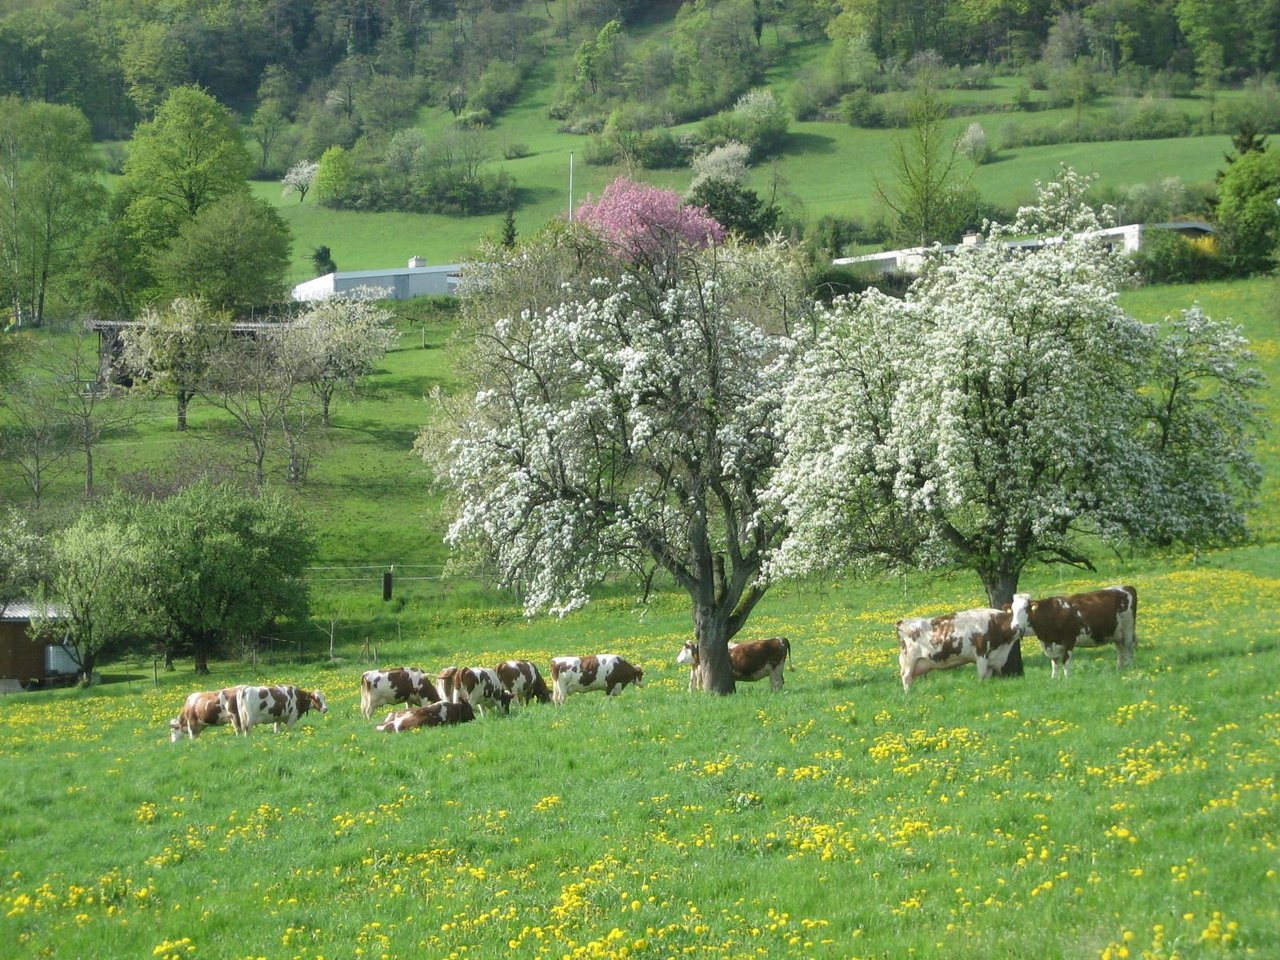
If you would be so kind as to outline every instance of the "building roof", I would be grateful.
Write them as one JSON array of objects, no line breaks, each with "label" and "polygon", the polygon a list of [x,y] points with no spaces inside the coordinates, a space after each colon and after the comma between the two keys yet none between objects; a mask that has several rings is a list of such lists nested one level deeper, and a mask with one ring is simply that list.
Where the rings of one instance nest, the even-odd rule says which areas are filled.
[{"label": "building roof", "polygon": [[370,279],[404,275],[418,275],[459,272],[460,267],[456,264],[415,267],[395,267],[358,271],[339,271],[323,276],[332,276],[336,279]]},{"label": "building roof", "polygon": [[8,603],[0,614],[0,622],[27,622],[37,617],[46,616],[52,619],[66,619],[67,611],[62,607],[56,604],[48,604],[38,605],[32,602],[19,600]]}]

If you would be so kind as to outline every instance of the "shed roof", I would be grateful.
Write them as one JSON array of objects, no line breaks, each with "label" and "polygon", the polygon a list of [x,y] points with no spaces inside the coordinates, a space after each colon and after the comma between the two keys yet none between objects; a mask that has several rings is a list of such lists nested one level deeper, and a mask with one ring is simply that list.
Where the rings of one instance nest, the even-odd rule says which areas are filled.
[{"label": "shed roof", "polygon": [[51,619],[66,619],[67,615],[66,609],[56,604],[37,604],[30,601],[19,600],[8,603],[0,614],[0,622],[27,622],[37,617],[47,617]]}]

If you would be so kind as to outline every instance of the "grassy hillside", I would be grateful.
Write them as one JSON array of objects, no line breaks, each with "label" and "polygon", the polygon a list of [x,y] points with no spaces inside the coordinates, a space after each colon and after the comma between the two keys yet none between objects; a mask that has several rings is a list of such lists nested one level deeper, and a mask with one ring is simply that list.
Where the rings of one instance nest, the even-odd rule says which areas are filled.
[{"label": "grassy hillside", "polygon": [[[335,439],[304,494],[322,530],[323,570],[315,571],[317,627],[338,620],[338,661],[330,662],[322,629],[285,637],[257,663],[218,663],[211,678],[153,672],[149,661],[115,665],[116,682],[90,689],[0,699],[0,940],[14,957],[673,957],[691,955],[799,957],[1271,957],[1280,954],[1275,767],[1280,751],[1280,649],[1273,624],[1280,607],[1276,390],[1264,397],[1272,425],[1263,447],[1268,483],[1254,517],[1258,543],[1203,555],[1100,556],[1097,574],[1036,568],[1021,585],[1039,595],[1123,580],[1140,592],[1137,665],[1120,673],[1110,650],[1079,654],[1070,681],[1050,683],[1048,665],[1030,640],[1024,680],[978,684],[971,669],[926,677],[905,697],[897,678],[893,621],[980,603],[980,586],[971,575],[792,584],[773,590],[748,625],[751,636],[789,635],[796,657],[781,696],[757,685],[726,701],[690,696],[674,656],[690,629],[686,603],[665,593],[642,609],[626,597],[607,597],[567,620],[524,620],[512,604],[455,581],[401,578],[389,605],[346,564],[436,563],[441,525],[407,445],[422,417],[422,391],[449,376],[440,345],[446,326],[410,327],[375,379],[375,395],[336,408]],[[470,663],[614,650],[644,666],[647,684],[610,701],[596,693],[459,727],[397,736],[378,734],[356,709],[366,640],[382,665]],[[213,729],[194,742],[167,743],[167,722],[191,688],[279,680],[323,689],[332,709],[279,736],[262,727],[247,740]],[[1245,326],[1271,383],[1280,382],[1279,281],[1133,291],[1124,304],[1151,320],[1194,301]],[[116,471],[173,456],[170,409],[157,403],[155,418],[114,454]],[[192,444],[216,443],[216,422],[194,416]]]},{"label": "grassy hillside", "polygon": [[[518,233],[526,237],[554,218],[564,216],[570,205],[570,153],[574,154],[572,199],[576,204],[623,173],[683,192],[689,183],[690,169],[629,170],[621,166],[590,166],[582,161],[587,137],[559,132],[548,111],[555,94],[554,64],[544,61],[529,78],[516,101],[498,116],[488,134],[493,168],[507,171],[519,185],[521,206],[514,214]],[[873,218],[882,212],[875,181],[892,185],[891,147],[897,131],[855,128],[837,120],[795,122],[780,156],[755,168],[749,184],[763,197],[773,196],[800,223],[825,215]],[[278,183],[255,184],[258,194],[276,203],[294,233],[294,283],[314,275],[308,256],[317,245],[329,245],[340,269],[351,270],[397,265],[416,254],[435,264],[465,260],[481,237],[499,235],[504,215],[465,218],[423,214],[369,213],[326,210],[312,197],[303,202],[281,196]],[[1121,189],[1174,176],[1191,185],[1211,182],[1231,144],[1228,136],[1201,136],[1162,140],[1079,143],[1000,150],[994,162],[974,170],[974,183],[985,199],[1009,208],[1032,198],[1035,180],[1048,180],[1062,163],[1098,176],[1100,185]],[[964,111],[1000,110],[953,117],[947,130],[957,136],[972,122],[980,122],[997,148],[1007,126],[1051,127],[1074,119],[1073,109],[1008,112],[1019,79],[1001,76],[990,89],[946,92],[954,107]],[[825,46],[812,44],[791,48],[768,74],[767,85],[783,98],[802,70],[825,56]],[[439,137],[451,127],[454,117],[441,107],[422,109],[418,124],[429,137]],[[1084,121],[1139,103],[1135,98],[1107,97],[1082,112]],[[1200,100],[1175,100],[1170,108],[1197,116],[1205,107]],[[506,147],[524,145],[525,156],[502,160]],[[1220,96],[1220,104],[1230,103],[1235,93]],[[888,104],[901,95],[882,97]],[[694,123],[676,131],[697,129]]]}]

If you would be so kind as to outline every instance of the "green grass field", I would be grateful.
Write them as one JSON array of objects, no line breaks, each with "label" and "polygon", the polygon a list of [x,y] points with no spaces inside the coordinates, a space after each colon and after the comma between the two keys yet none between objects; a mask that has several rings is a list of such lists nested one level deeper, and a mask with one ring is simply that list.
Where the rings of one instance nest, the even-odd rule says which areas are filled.
[{"label": "green grass field", "polygon": [[[426,579],[444,556],[438,503],[408,445],[425,415],[422,394],[448,378],[446,318],[408,326],[365,397],[336,407],[334,434],[302,495],[321,531],[313,624],[283,636],[258,662],[218,662],[211,677],[157,673],[149,659],[114,663],[101,687],[0,698],[0,942],[12,957],[314,958],[665,957],[1267,958],[1280,955],[1280,787],[1280,635],[1278,396],[1274,386],[1263,397],[1272,425],[1260,450],[1268,473],[1249,546],[1198,554],[1099,556],[1096,574],[1038,567],[1020,585],[1038,595],[1123,581],[1140,590],[1137,665],[1121,673],[1110,650],[1080,653],[1069,681],[1050,683],[1048,663],[1028,640],[1026,678],[979,684],[969,669],[927,676],[905,697],[897,677],[893,621],[980,604],[983,594],[972,575],[810,582],[776,587],[751,619],[749,636],[789,635],[796,659],[780,696],[756,684],[725,700],[691,696],[674,656],[691,630],[686,602],[663,592],[644,608],[616,593],[563,620],[525,620],[511,601],[463,581]],[[612,701],[594,693],[453,729],[384,736],[359,715],[357,688],[367,643],[382,665],[492,664],[507,657],[618,651],[646,668],[646,685]],[[279,736],[262,727],[246,740],[220,728],[171,746],[166,725],[190,690],[277,680],[323,689],[331,711]],[[1244,325],[1272,385],[1280,381],[1279,280],[1127,292],[1124,306],[1150,321],[1194,302]],[[191,446],[174,447],[171,403],[154,401],[154,415],[104,457],[108,474],[220,444],[217,420],[193,407]],[[394,602],[382,603],[375,578],[387,562],[399,565]],[[336,620],[338,660],[329,662],[327,629]]]}]

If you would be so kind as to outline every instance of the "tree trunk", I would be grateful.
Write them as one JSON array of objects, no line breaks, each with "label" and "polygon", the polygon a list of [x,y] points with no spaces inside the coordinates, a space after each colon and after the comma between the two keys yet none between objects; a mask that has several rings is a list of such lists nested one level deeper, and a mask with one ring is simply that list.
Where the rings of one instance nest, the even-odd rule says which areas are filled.
[{"label": "tree trunk", "polygon": [[322,423],[323,427],[327,428],[331,426],[330,413],[330,393],[322,391],[320,395],[322,415]]},{"label": "tree trunk", "polygon": [[92,499],[94,495],[94,472],[93,449],[91,444],[86,444],[84,449],[86,461],[84,494],[86,499]]},{"label": "tree trunk", "polygon": [[705,692],[723,695],[736,693],[736,686],[732,673],[728,652],[728,638],[727,624],[711,610],[695,605],[694,615],[695,631],[699,649],[700,669],[700,683]]},{"label": "tree trunk", "polygon": [[208,662],[208,655],[209,641],[208,637],[202,635],[195,640],[193,653],[194,657],[194,672],[198,675],[206,675],[210,673]]},{"label": "tree trunk", "polygon": [[[1017,588],[1020,571],[1001,570],[989,573],[982,573],[983,584],[987,592],[990,606],[998,608],[1011,603]],[[995,675],[1001,677],[1020,677],[1024,675],[1024,669],[1021,652],[1021,638],[1019,637],[1014,643],[1005,664]]]},{"label": "tree trunk", "polygon": [[191,393],[180,389],[177,394],[178,405],[177,426],[178,431],[185,431],[187,428],[187,407],[192,395]]}]

